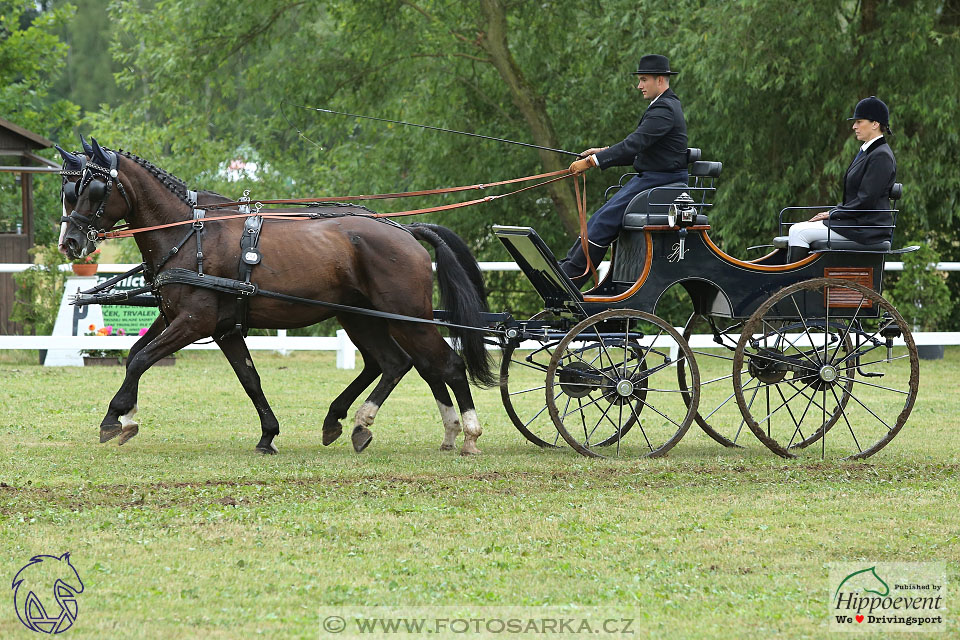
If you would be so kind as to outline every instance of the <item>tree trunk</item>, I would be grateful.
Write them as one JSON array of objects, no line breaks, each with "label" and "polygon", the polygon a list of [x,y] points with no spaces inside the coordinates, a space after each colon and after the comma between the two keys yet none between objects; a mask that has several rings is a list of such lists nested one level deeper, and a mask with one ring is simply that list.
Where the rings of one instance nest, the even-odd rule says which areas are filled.
[{"label": "tree trunk", "polygon": [[[557,136],[546,110],[544,101],[528,83],[509,50],[505,10],[501,0],[480,0],[486,24],[479,43],[508,87],[514,103],[531,130],[533,142],[538,145],[559,149]],[[558,181],[546,186],[564,228],[572,238],[579,234],[579,226],[575,195],[569,181]],[[539,155],[545,171],[553,171],[566,168],[569,164],[564,157],[554,152],[539,150]]]}]

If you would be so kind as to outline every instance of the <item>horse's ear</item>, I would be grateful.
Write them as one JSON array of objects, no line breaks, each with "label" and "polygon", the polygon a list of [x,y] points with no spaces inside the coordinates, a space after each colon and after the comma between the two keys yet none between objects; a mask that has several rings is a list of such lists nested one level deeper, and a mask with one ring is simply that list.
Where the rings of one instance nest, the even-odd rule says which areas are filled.
[{"label": "horse's ear", "polygon": [[81,158],[75,154],[66,151],[57,145],[55,147],[63,159],[64,163],[64,168],[70,170],[79,170],[82,165]]},{"label": "horse's ear", "polygon": [[103,148],[99,145],[95,138],[91,138],[92,145],[93,157],[95,160],[99,160],[100,165],[112,170],[116,168],[116,155],[110,151]]},{"label": "horse's ear", "polygon": [[85,140],[82,134],[80,134],[80,139],[83,151],[86,155],[91,156],[93,155],[93,149],[89,143]]}]

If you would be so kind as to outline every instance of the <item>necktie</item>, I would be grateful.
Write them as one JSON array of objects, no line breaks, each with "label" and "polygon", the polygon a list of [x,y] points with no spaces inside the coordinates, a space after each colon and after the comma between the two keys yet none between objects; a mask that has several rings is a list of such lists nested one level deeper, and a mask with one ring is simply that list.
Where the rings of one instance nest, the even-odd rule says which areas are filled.
[{"label": "necktie", "polygon": [[861,149],[860,149],[853,162],[855,163],[864,153],[865,152]]}]

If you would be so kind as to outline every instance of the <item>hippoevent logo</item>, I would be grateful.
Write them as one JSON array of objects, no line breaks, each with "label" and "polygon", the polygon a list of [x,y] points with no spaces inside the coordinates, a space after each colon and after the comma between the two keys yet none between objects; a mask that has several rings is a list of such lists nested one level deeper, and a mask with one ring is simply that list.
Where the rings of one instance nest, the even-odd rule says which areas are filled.
[{"label": "hippoevent logo", "polygon": [[76,620],[78,613],[77,595],[83,592],[84,586],[67,552],[60,556],[40,555],[32,557],[28,563],[18,571],[12,582],[16,612],[22,624],[33,631],[48,634],[58,634],[70,628]]},{"label": "hippoevent logo", "polygon": [[944,617],[947,611],[945,568],[944,563],[831,563],[830,568],[831,599],[829,609],[831,631],[901,632],[910,631],[945,631]]}]

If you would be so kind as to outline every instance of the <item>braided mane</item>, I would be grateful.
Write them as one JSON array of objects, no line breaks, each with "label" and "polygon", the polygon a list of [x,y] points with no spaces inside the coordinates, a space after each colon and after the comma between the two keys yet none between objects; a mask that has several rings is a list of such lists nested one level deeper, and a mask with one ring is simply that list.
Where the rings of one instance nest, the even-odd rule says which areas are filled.
[{"label": "braided mane", "polygon": [[186,204],[191,204],[187,196],[187,185],[183,180],[148,161],[130,152],[119,149],[117,153],[132,161],[146,170],[170,191]]}]

